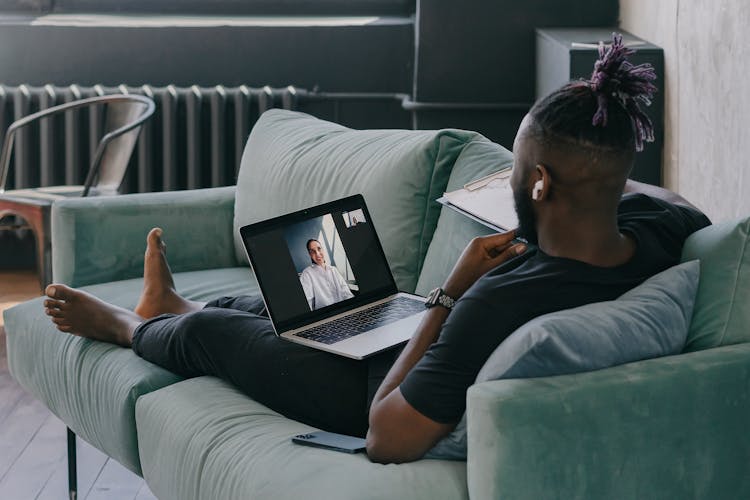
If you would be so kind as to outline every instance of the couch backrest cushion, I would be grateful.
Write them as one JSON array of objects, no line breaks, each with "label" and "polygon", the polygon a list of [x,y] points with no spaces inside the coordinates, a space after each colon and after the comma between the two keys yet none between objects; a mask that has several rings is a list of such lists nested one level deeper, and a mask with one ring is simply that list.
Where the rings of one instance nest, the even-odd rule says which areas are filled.
[{"label": "couch backrest cushion", "polygon": [[[442,284],[466,245],[473,237],[489,234],[494,231],[449,208],[443,208],[435,232],[427,252],[417,286],[417,293],[425,295],[432,289]],[[460,189],[469,182],[504,168],[512,168],[513,160],[512,153],[503,147],[482,137],[469,143],[461,152],[456,161],[445,191]]]},{"label": "couch backrest cushion", "polygon": [[248,262],[237,230],[241,226],[357,193],[363,193],[399,289],[413,291],[439,215],[440,207],[435,201],[444,192],[453,164],[467,143],[483,138],[478,133],[456,130],[428,131],[387,130],[354,130],[301,113],[281,110],[271,110],[262,115],[252,130],[243,154],[237,185],[234,224],[235,244],[238,260]]},{"label": "couch backrest cushion", "polygon": [[615,300],[590,304],[541,316],[525,324],[508,337],[489,358],[477,377],[477,382],[507,378],[521,378],[560,375],[594,370],[645,359],[680,353],[684,347],[693,310],[699,281],[700,265],[696,259],[670,268],[652,277]]},{"label": "couch backrest cushion", "polygon": [[[485,363],[476,378],[476,383],[492,380],[554,376],[595,370],[650,358],[680,353],[685,344],[699,281],[700,267],[698,261],[690,261],[665,270],[624,294],[616,300],[590,304],[537,317],[519,328],[498,346]],[[465,416],[454,431],[431,450],[429,457],[461,459],[466,457],[466,421]]]},{"label": "couch backrest cushion", "polygon": [[683,260],[701,259],[701,279],[685,351],[694,351],[712,347],[750,341],[750,217],[709,226],[695,233],[688,238],[683,249]]}]

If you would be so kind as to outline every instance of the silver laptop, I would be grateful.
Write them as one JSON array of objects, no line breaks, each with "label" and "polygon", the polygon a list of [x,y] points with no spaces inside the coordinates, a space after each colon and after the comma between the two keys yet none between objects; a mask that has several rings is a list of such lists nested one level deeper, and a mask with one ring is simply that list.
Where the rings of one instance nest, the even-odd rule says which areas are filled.
[{"label": "silver laptop", "polygon": [[425,311],[424,298],[398,291],[363,197],[356,195],[314,207],[242,227],[240,233],[276,334],[288,340],[354,359],[362,359],[407,341],[415,331]]}]

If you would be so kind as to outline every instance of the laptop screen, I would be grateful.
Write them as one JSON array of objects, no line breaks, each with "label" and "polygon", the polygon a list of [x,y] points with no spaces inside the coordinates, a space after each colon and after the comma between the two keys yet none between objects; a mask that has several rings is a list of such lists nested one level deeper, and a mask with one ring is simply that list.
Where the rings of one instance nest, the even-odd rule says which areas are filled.
[{"label": "laptop screen", "polygon": [[396,293],[397,289],[368,211],[361,194],[240,228],[243,241],[274,326],[279,333],[306,325]]}]

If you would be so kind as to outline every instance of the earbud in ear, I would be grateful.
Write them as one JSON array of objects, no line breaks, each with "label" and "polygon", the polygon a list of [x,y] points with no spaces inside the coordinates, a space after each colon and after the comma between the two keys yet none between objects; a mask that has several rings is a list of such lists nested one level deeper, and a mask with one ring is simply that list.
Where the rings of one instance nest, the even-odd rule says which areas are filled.
[{"label": "earbud in ear", "polygon": [[544,183],[543,180],[538,180],[534,185],[532,192],[532,199],[534,200],[538,200],[540,194],[544,187]]}]

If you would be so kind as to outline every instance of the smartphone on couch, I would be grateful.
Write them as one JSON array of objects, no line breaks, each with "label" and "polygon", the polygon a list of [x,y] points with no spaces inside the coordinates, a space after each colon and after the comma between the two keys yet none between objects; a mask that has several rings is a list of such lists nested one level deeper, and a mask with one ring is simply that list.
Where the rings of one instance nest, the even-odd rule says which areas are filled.
[{"label": "smartphone on couch", "polygon": [[347,453],[354,454],[365,450],[365,439],[357,437],[340,434],[324,431],[316,431],[309,433],[296,435],[292,437],[292,441],[297,444],[332,450]]}]

